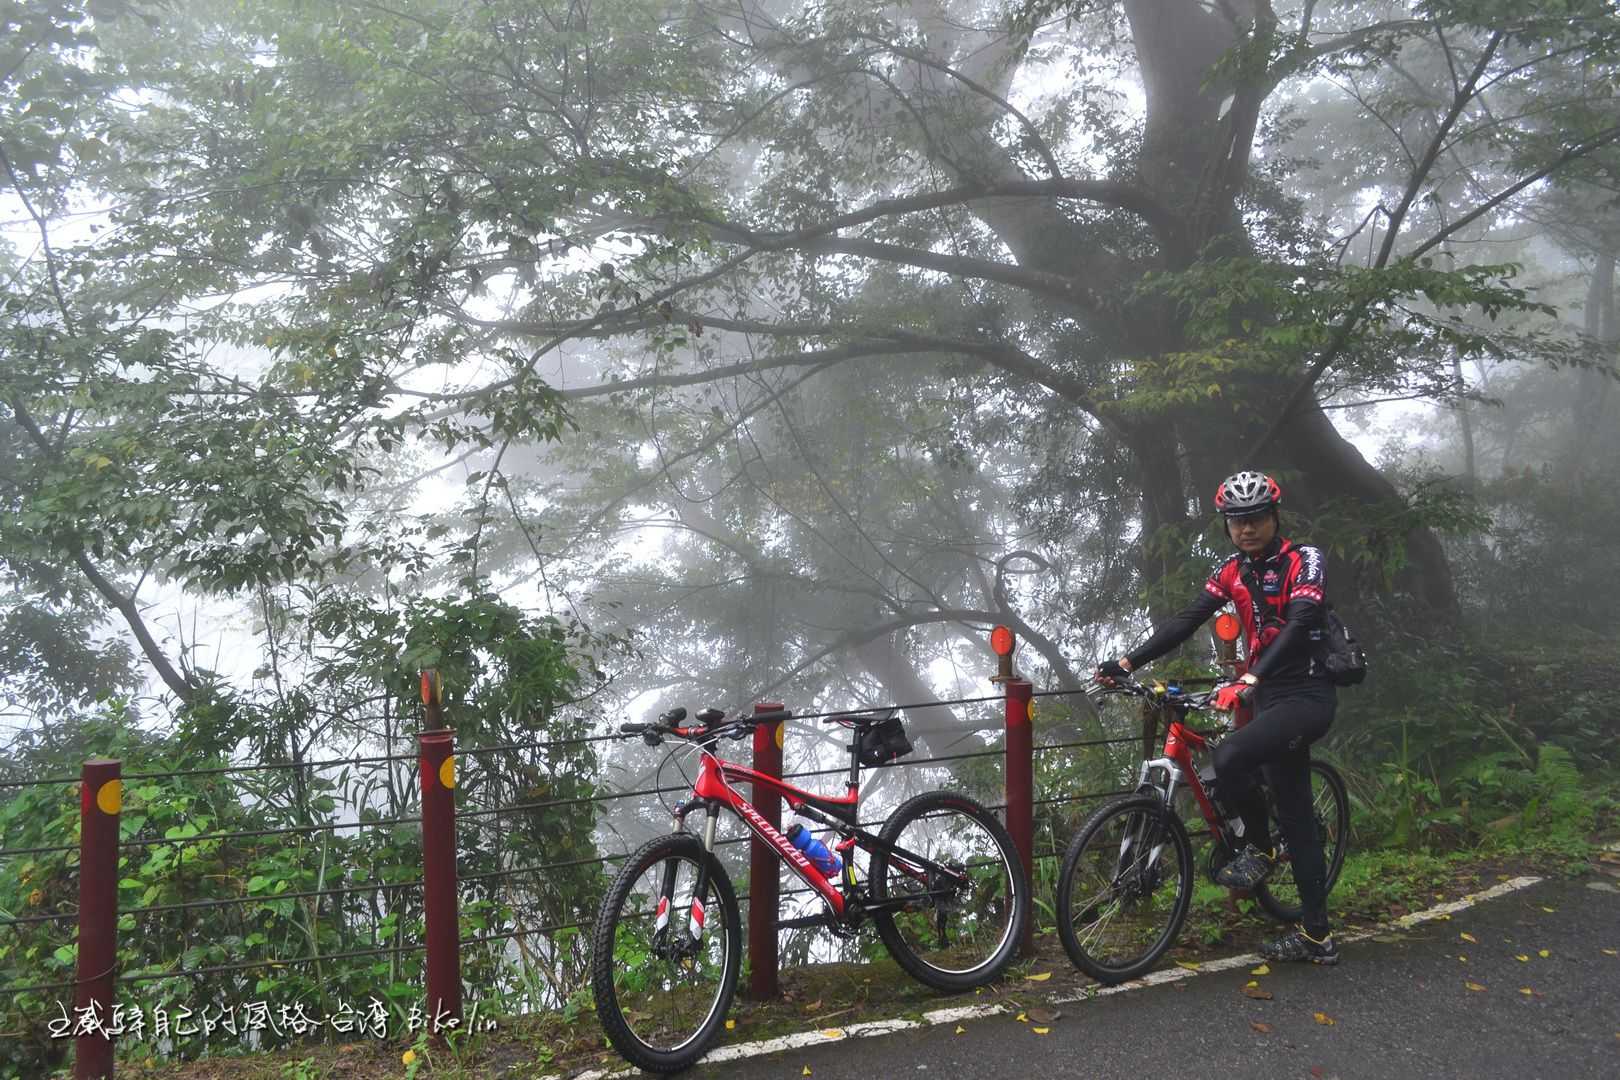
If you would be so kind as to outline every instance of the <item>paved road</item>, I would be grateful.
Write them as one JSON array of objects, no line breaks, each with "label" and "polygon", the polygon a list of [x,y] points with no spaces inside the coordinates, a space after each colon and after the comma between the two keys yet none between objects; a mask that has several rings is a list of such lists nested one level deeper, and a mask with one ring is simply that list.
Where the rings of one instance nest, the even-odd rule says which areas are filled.
[{"label": "paved road", "polygon": [[[852,1039],[695,1069],[689,1076],[703,1080],[802,1077],[807,1066],[815,1080],[1122,1078],[1397,1078],[1620,1078],[1620,959],[1601,950],[1620,950],[1620,894],[1607,884],[1596,890],[1586,881],[1544,882],[1399,933],[1345,945],[1339,967],[1288,966],[1256,980],[1275,998],[1255,1001],[1243,992],[1250,968],[1219,972],[1058,1007],[1062,1013],[1045,1036],[1005,1015],[966,1022],[960,1036],[951,1024],[879,1037]],[[1318,1023],[1318,1011],[1334,1023]]]}]

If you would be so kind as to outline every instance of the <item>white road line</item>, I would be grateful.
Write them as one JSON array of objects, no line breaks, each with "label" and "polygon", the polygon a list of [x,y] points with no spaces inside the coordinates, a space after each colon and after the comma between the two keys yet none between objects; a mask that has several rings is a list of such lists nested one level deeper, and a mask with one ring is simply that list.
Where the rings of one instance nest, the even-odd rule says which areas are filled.
[{"label": "white road line", "polygon": [[[920,1020],[896,1019],[865,1022],[716,1048],[705,1056],[701,1063],[722,1063],[854,1038],[873,1037],[950,1023],[982,1019],[1013,1011],[1009,1005],[988,1004],[945,1008],[924,1013]],[[1537,876],[1520,876],[1449,902],[1406,915],[1374,928],[1338,935],[1341,941],[1354,942],[1444,918],[1482,902],[1533,886],[1545,879]],[[1204,961],[1195,968],[1179,966],[1155,971],[1138,979],[1111,986],[1097,986],[1079,994],[1049,999],[1054,1004],[1069,1004],[1260,963],[1263,958],[1255,952]],[[592,1070],[577,1075],[573,1080],[606,1080],[634,1075],[639,1071],[629,1066],[617,1069]],[[1620,851],[1620,843],[1614,843],[1608,849]],[[542,1080],[561,1080],[555,1074]]]}]

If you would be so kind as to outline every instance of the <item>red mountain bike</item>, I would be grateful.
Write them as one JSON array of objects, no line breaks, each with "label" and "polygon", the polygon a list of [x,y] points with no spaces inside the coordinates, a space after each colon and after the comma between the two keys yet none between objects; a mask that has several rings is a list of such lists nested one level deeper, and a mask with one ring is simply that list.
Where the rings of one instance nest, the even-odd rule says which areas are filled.
[{"label": "red mountain bike", "polygon": [[[1191,696],[1172,686],[1117,681],[1099,693],[1155,698],[1170,714],[1163,756],[1142,762],[1135,793],[1107,803],[1091,816],[1067,849],[1061,866],[1057,897],[1057,922],[1061,940],[1073,963],[1104,984],[1124,981],[1147,972],[1175,941],[1188,913],[1193,889],[1194,858],[1189,834],[1174,806],[1181,789],[1191,790],[1212,838],[1206,869],[1211,878],[1242,846],[1242,823],[1219,805],[1219,780],[1210,764],[1195,770],[1192,754],[1212,749],[1223,731],[1196,732],[1184,723],[1187,712],[1208,709],[1212,694]],[[1349,806],[1345,783],[1336,770],[1323,761],[1310,762],[1314,815],[1326,862],[1326,886],[1330,891],[1342,868],[1349,826]],[[1277,845],[1278,867],[1252,895],[1269,914],[1285,922],[1297,921],[1303,914],[1285,842],[1273,808],[1272,834]]]},{"label": "red mountain bike", "polygon": [[[624,724],[620,730],[653,746],[675,737],[696,748],[699,770],[689,798],[674,808],[674,832],[652,840],[628,858],[601,905],[594,930],[593,989],[599,1020],[615,1048],[631,1063],[653,1072],[674,1072],[693,1065],[720,1033],[735,990],[741,955],[741,913],[732,883],[713,849],[719,812],[727,809],[771,847],[823,902],[821,914],[778,922],[778,927],[819,926],[849,937],[869,919],[892,956],[912,976],[935,989],[959,991],[992,982],[1014,960],[1029,912],[1029,890],[1012,838],[991,811],[966,795],[938,790],[918,795],[900,805],[875,835],[858,825],[859,768],[887,762],[911,750],[898,716],[850,715],[827,718],[852,731],[847,789],[843,796],[816,795],[715,756],[720,738],[742,739],[758,724],[787,720],[787,711],[725,719],[719,710],[703,710],[685,727],[686,710],[677,708],[651,724]],[[732,787],[741,780],[774,789],[799,816],[832,830],[845,869],[830,878]],[[683,831],[686,817],[699,809],[706,815],[701,838]],[[857,851],[868,859],[865,875],[854,872]]]}]

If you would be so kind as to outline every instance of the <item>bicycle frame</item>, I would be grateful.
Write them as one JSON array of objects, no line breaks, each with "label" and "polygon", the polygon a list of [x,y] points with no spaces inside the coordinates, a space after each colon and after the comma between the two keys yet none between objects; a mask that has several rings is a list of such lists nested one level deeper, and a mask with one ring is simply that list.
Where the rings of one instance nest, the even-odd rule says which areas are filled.
[{"label": "bicycle frame", "polygon": [[817,803],[830,810],[839,821],[825,823],[851,826],[858,802],[858,783],[852,783],[843,797],[818,796],[745,766],[721,760],[706,749],[701,754],[699,775],[693,789],[694,800],[677,809],[678,822],[699,803],[706,804],[709,814],[704,845],[712,850],[712,836],[716,812],[721,807],[728,809],[744,823],[753,834],[771,846],[796,874],[828,904],[836,915],[843,916],[847,898],[828,878],[745,798],[730,785],[744,781],[754,784],[755,793],[766,787],[780,795],[796,813]]},{"label": "bicycle frame", "polygon": [[[686,816],[701,807],[706,811],[704,848],[712,852],[718,813],[722,808],[730,810],[754,835],[772,847],[783,861],[828,905],[834,920],[845,921],[856,914],[845,891],[841,890],[731,785],[742,781],[772,789],[784,799],[791,810],[838,831],[844,837],[834,846],[848,860],[855,846],[888,853],[892,866],[914,879],[928,884],[931,874],[943,874],[961,883],[967,874],[896,846],[856,824],[859,800],[859,764],[856,747],[852,743],[850,772],[845,795],[829,796],[812,793],[748,767],[718,758],[707,745],[701,745],[699,774],[693,788],[693,797],[675,808],[675,829],[683,829]],[[700,868],[693,900],[691,931],[696,938],[704,925],[701,899],[707,884],[707,866]],[[915,900],[913,896],[863,903],[858,910],[870,914],[896,909]],[[664,928],[673,891],[674,880],[666,874],[658,914],[658,929]]]},{"label": "bicycle frame", "polygon": [[1153,769],[1165,769],[1166,781],[1163,791],[1163,799],[1167,809],[1173,806],[1177,785],[1184,785],[1191,790],[1213,837],[1218,840],[1222,839],[1223,823],[1193,763],[1193,751],[1205,752],[1211,749],[1210,739],[1185,725],[1179,717],[1172,717],[1165,740],[1162,757],[1145,760],[1141,765],[1138,781],[1138,790],[1148,786]]}]

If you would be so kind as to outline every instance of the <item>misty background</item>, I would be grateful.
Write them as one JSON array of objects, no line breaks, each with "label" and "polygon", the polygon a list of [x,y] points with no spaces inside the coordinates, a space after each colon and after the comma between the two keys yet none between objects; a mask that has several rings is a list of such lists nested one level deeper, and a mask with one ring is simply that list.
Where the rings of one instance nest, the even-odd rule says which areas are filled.
[{"label": "misty background", "polygon": [[[165,767],[411,752],[418,667],[441,667],[460,746],[585,737],[674,704],[824,710],[989,694],[988,628],[1009,624],[1036,689],[1070,689],[1192,597],[1227,547],[1211,512],[1215,485],[1240,467],[1271,472],[1284,487],[1284,534],[1329,553],[1328,593],[1373,658],[1368,684],[1345,693],[1327,751],[1351,775],[1363,844],[1478,843],[1551,780],[1601,771],[1620,661],[1615,257],[1620,247],[1620,17],[1604,2],[1275,3],[1270,0],[976,3],[314,0],[31,0],[0,6],[0,731],[0,778],[68,776],[87,755]],[[143,829],[401,816],[415,805],[409,767],[130,794]],[[290,905],[263,925],[162,927],[125,938],[135,968],[198,946],[214,960],[394,939],[421,911],[400,895],[307,919]],[[461,790],[469,806],[497,810],[647,784],[658,755],[613,743],[575,743],[469,758]],[[580,802],[504,820],[498,839],[470,839],[469,872],[605,853],[663,826],[659,808]],[[592,912],[602,870],[578,868],[474,894],[490,929],[571,923]],[[537,931],[537,948],[486,960],[534,1003],[567,1000],[584,968],[578,936]],[[936,706],[908,714],[920,751],[994,746],[995,706]],[[5,847],[56,842],[72,813],[67,794],[0,790]],[[357,882],[409,867],[414,833],[398,828],[319,855]],[[39,911],[72,894],[68,865],[0,868],[0,907]],[[1136,730],[1076,700],[1039,711],[1044,740]],[[1131,766],[1128,752],[1054,761],[1043,790],[1103,784]],[[835,740],[810,722],[789,730],[789,767],[836,765]],[[53,961],[18,931],[0,953],[13,983],[34,982]],[[314,881],[308,850],[253,850],[260,873]],[[999,787],[998,774],[961,767],[883,783]],[[130,867],[145,903],[179,895],[166,864]],[[1211,674],[1202,635],[1161,670]],[[246,870],[205,886],[241,893]],[[1073,819],[1046,823],[1060,847]],[[409,990],[409,959],[387,974]]]}]

